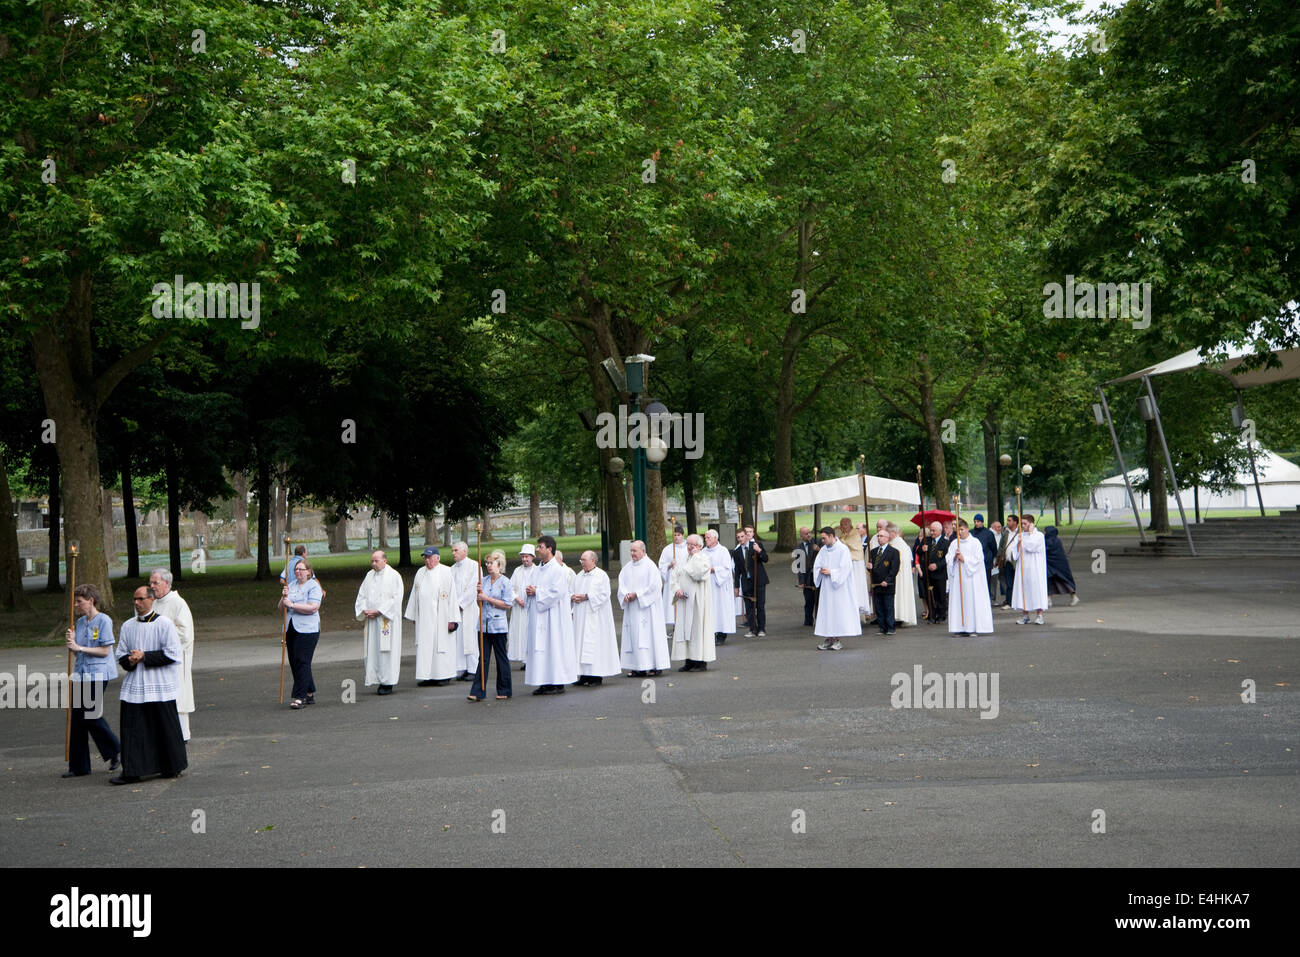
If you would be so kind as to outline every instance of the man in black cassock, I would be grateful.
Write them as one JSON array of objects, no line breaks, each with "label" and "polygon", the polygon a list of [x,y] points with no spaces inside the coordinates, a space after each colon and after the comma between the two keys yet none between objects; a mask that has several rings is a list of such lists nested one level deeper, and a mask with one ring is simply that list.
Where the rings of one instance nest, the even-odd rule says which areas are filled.
[{"label": "man in black cassock", "polygon": [[176,705],[183,656],[177,631],[171,620],[153,611],[154,597],[148,586],[142,586],[134,592],[133,600],[136,616],[121,625],[117,650],[118,663],[125,672],[120,693],[121,773],[109,781],[116,785],[134,783],[146,775],[158,773],[167,778],[177,777],[189,765]]}]

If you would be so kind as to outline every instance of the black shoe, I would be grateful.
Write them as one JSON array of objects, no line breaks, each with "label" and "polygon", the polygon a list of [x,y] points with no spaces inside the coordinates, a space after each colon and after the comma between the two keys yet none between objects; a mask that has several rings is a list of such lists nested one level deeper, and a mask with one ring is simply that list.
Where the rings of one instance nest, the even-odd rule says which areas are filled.
[{"label": "black shoe", "polygon": [[707,671],[707,662],[696,662],[696,666],[695,670],[700,671]]},{"label": "black shoe", "polygon": [[565,688],[561,685],[548,685],[544,687],[543,694],[554,695],[561,695],[565,693]]},{"label": "black shoe", "polygon": [[587,676],[579,676],[577,680],[571,684],[574,686],[581,687],[588,685],[588,680]]},{"label": "black shoe", "polygon": [[587,686],[598,686],[603,684],[603,677],[597,676],[589,676],[587,683]]},{"label": "black shoe", "polygon": [[896,629],[890,629],[886,634],[889,636],[893,636],[897,633]]},{"label": "black shoe", "polygon": [[113,785],[122,785],[138,783],[141,779],[137,777],[115,776],[110,779],[109,783]]},{"label": "black shoe", "polygon": [[695,669],[694,663],[688,660],[682,667],[678,668],[678,672],[687,672],[694,671]]},{"label": "black shoe", "polygon": [[309,706],[315,704],[314,692],[305,696],[304,700],[304,705]]},{"label": "black shoe", "polygon": [[67,771],[61,774],[61,778],[69,778],[83,776],[87,776],[90,772],[79,772]]},{"label": "black shoe", "polygon": [[473,680],[473,676],[470,672],[466,672],[457,678],[458,681],[463,681],[467,682]]},{"label": "black shoe", "polygon": [[433,679],[425,679],[417,681],[417,687],[427,687],[436,686],[438,682]]},{"label": "black shoe", "polygon": [[118,771],[121,766],[121,757],[120,753],[112,758],[109,763],[108,768],[110,772]]},{"label": "black shoe", "polygon": [[385,695],[389,695],[393,693],[393,685],[379,684],[376,694],[381,696]]},{"label": "black shoe", "polygon": [[441,687],[450,685],[452,679],[436,679],[432,681],[432,685]]},{"label": "black shoe", "polygon": [[540,686],[533,691],[531,695],[538,696],[543,695],[547,693],[547,686]]}]

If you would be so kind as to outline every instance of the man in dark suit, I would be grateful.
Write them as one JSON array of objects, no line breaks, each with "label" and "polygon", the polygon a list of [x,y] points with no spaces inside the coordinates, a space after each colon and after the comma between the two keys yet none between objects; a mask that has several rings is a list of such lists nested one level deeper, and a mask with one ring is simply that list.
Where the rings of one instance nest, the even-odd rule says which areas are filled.
[{"label": "man in dark suit", "polygon": [[814,626],[818,595],[818,585],[813,579],[813,566],[819,547],[809,527],[801,527],[800,532],[801,540],[796,548],[796,552],[802,552],[802,561],[800,566],[805,570],[797,573],[797,584],[803,592],[804,600],[805,626]]},{"label": "man in dark suit", "polygon": [[[878,533],[878,540],[883,536],[886,540],[884,544],[878,544],[872,551],[869,558],[869,571],[872,583],[873,600],[878,626],[882,635],[889,636],[896,634],[896,625],[894,613],[895,591],[895,584],[901,569],[902,556],[900,552],[887,543],[891,533],[885,531]],[[906,587],[911,587],[910,581],[906,581]]]},{"label": "man in dark suit", "polygon": [[930,595],[930,615],[928,619],[935,624],[944,623],[947,615],[947,549],[950,541],[943,533],[943,528],[940,522],[936,521],[930,524],[930,535],[923,546],[923,563],[929,575]]},{"label": "man in dark suit", "polygon": [[993,580],[992,574],[997,551],[997,539],[993,531],[989,528],[985,527],[982,514],[977,513],[974,517],[974,525],[970,534],[979,541],[982,547],[986,576],[986,585],[990,594],[990,602],[994,601],[996,597],[996,584]]},{"label": "man in dark suit", "polygon": [[733,551],[733,582],[737,596],[743,598],[747,631],[744,637],[765,637],[765,589],[769,579],[764,565],[768,562],[768,555],[756,538],[753,526],[748,526],[737,532],[737,545]]}]

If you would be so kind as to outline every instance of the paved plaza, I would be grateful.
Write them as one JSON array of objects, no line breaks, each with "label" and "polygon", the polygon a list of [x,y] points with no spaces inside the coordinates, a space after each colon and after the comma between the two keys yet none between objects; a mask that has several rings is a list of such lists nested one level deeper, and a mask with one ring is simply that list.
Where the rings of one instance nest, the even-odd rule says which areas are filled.
[{"label": "paved plaza", "polygon": [[[514,700],[469,704],[465,684],[416,689],[411,634],[397,692],[383,699],[362,686],[359,629],[323,635],[315,666],[319,705],[298,713],[278,704],[279,638],[205,643],[198,624],[190,769],[179,779],[112,788],[99,758],[90,777],[62,781],[62,710],[0,710],[0,850],[7,866],[470,866],[474,865],[755,866],[1279,866],[1300,860],[1300,709],[1297,704],[1300,620],[1300,566],[1270,560],[1109,559],[1106,575],[1090,575],[1083,540],[1073,557],[1082,603],[1050,610],[1046,626],[1017,626],[1010,611],[995,611],[995,635],[960,640],[931,625],[848,639],[842,652],[818,652],[786,569],[774,564],[766,639],[729,638],[706,673],[666,673],[651,684],[620,677],[554,697],[534,698],[516,669]],[[893,708],[891,675],[926,672],[998,675],[997,716],[982,719],[979,707]],[[0,652],[0,672],[63,670],[62,647]],[[355,704],[341,701],[347,681],[357,682]],[[1256,701],[1242,702],[1243,681],[1254,681]],[[118,727],[116,689],[107,705],[111,725]]]}]

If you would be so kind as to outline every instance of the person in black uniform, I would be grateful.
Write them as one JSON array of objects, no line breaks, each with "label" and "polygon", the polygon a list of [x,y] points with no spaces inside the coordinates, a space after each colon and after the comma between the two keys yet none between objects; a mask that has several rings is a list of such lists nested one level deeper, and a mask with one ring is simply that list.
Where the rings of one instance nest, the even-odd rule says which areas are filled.
[{"label": "person in black uniform", "polygon": [[925,621],[929,622],[934,605],[931,599],[932,591],[929,575],[928,562],[928,526],[923,526],[912,544],[913,559],[918,573],[916,577],[918,590],[922,605],[926,610]]},{"label": "person in black uniform", "polygon": [[895,584],[900,572],[902,560],[901,553],[887,542],[893,536],[887,530],[877,534],[885,537],[886,541],[872,550],[868,567],[872,582],[872,594],[878,627],[882,635],[888,636],[896,634],[896,625],[894,613],[895,591]]},{"label": "person in black uniform", "polygon": [[996,584],[993,580],[994,561],[997,553],[997,538],[994,532],[983,524],[983,514],[977,513],[974,517],[974,527],[970,530],[971,536],[977,539],[982,546],[986,579],[986,586],[989,590],[991,603],[996,597]]},{"label": "person in black uniform", "polygon": [[737,596],[743,598],[747,631],[744,637],[765,637],[765,589],[769,579],[764,565],[768,562],[768,555],[756,537],[753,526],[746,526],[743,531],[737,533],[738,543],[733,552],[733,582]]},{"label": "person in black uniform", "polygon": [[809,528],[804,526],[800,530],[801,541],[795,550],[802,553],[802,572],[797,572],[797,583],[803,592],[805,621],[804,625],[810,627],[814,626],[818,595],[818,585],[813,579],[813,566],[819,548]]},{"label": "person in black uniform", "polygon": [[923,563],[929,574],[930,596],[930,615],[928,620],[935,624],[940,624],[946,621],[947,613],[947,550],[949,541],[943,534],[942,524],[936,521],[930,524],[930,534],[923,547]]}]

